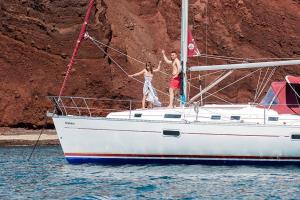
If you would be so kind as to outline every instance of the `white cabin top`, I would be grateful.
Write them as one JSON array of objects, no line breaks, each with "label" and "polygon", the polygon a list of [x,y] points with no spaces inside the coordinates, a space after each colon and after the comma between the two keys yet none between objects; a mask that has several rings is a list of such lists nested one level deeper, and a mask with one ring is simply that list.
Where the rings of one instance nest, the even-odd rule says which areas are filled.
[{"label": "white cabin top", "polygon": [[238,123],[261,124],[291,125],[300,125],[300,115],[283,114],[279,114],[273,110],[263,108],[259,108],[254,105],[248,104],[242,105],[207,105],[199,107],[191,107],[185,108],[179,107],[172,109],[165,108],[145,109],[140,109],[129,111],[117,112],[113,112],[107,115],[107,118],[122,119],[148,120],[167,121],[177,121],[200,122],[229,123]]}]

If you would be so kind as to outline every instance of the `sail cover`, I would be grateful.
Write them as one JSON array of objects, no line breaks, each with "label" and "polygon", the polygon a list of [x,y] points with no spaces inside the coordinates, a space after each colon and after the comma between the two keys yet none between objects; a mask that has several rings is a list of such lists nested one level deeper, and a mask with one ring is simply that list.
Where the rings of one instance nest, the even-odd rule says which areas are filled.
[{"label": "sail cover", "polygon": [[188,57],[196,57],[201,55],[200,52],[197,47],[194,39],[192,35],[191,29],[189,27],[188,29]]},{"label": "sail cover", "polygon": [[286,80],[287,79],[289,78],[290,82],[273,82],[265,97],[264,97],[262,101],[257,107],[262,107],[275,110],[276,111],[280,114],[293,114],[300,115],[300,96],[298,95],[300,92],[300,82],[299,84],[300,77],[287,76]]}]

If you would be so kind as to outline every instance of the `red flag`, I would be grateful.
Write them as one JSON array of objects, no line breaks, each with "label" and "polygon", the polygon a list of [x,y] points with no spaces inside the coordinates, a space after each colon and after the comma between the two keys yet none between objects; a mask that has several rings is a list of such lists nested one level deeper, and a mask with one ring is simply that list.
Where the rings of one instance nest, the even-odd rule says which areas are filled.
[{"label": "red flag", "polygon": [[200,52],[197,47],[194,39],[192,35],[192,33],[189,27],[188,32],[188,57],[196,57],[201,55]]}]

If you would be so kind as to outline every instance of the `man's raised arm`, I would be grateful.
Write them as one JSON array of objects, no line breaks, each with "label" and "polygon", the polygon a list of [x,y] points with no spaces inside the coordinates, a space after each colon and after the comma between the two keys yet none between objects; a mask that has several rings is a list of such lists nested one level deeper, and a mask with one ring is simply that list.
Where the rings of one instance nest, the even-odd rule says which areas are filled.
[{"label": "man's raised arm", "polygon": [[172,64],[172,61],[167,58],[165,54],[165,52],[166,51],[162,50],[162,54],[164,59],[167,64]]}]

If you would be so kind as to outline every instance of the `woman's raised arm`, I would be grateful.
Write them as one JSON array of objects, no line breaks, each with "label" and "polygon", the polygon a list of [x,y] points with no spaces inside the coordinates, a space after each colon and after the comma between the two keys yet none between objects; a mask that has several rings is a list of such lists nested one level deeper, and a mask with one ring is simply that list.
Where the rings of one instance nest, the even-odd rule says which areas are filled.
[{"label": "woman's raised arm", "polygon": [[143,70],[137,73],[130,75],[127,76],[130,77],[132,77],[130,78],[141,75],[144,73],[145,73],[145,69],[143,69]]},{"label": "woman's raised arm", "polygon": [[161,62],[160,60],[157,68],[152,71],[154,72],[159,72],[161,68]]}]

